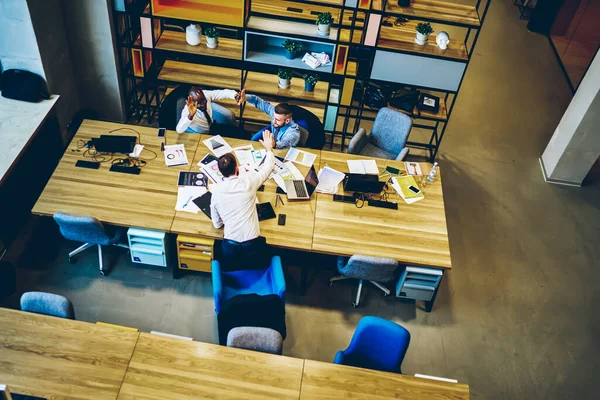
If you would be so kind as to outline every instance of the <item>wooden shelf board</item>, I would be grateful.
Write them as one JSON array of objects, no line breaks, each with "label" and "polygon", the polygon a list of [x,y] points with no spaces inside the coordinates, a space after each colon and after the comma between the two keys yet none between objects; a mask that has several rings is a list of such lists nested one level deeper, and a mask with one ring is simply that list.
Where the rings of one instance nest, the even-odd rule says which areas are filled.
[{"label": "wooden shelf board", "polygon": [[[242,117],[246,120],[250,119],[265,122],[265,124],[269,123],[271,120],[269,116],[252,105],[247,103],[244,110]],[[301,104],[300,106],[305,109],[316,115],[322,123],[324,121],[325,105],[313,104]],[[279,101],[275,99],[269,98],[263,98],[269,101],[274,105],[279,103]]]},{"label": "wooden shelf board", "polygon": [[240,107],[235,100],[231,99],[223,99],[213,102],[216,103],[232,111],[239,120],[240,116]]},{"label": "wooden shelf board", "polygon": [[280,89],[277,84],[278,80],[277,76],[273,74],[269,74],[254,72],[248,72],[244,86],[249,94],[256,93],[302,100],[326,102],[329,86],[329,82],[318,81],[313,92],[306,92],[304,89],[304,80],[295,76],[291,81],[291,87],[288,89]]},{"label": "wooden shelf board", "polygon": [[[448,120],[447,113],[447,109],[444,98],[440,98],[440,105],[439,109],[437,113],[433,113],[428,111],[419,111],[415,105],[412,115],[403,110],[398,109],[392,106],[388,102],[387,107],[388,107],[408,115],[415,119],[422,118],[426,118],[442,122],[446,122]],[[372,111],[376,113],[380,109],[370,107],[366,105],[363,108],[367,111]]]},{"label": "wooden shelf board", "polygon": [[440,49],[437,45],[435,35],[430,35],[427,45],[419,45],[415,43],[415,29],[417,22],[412,21],[407,23],[403,26],[397,27],[382,26],[378,43],[378,48],[384,48],[409,52],[417,54],[424,54],[431,55],[467,61],[468,57],[465,44],[455,40],[451,40],[446,50]]},{"label": "wooden shelf board", "polygon": [[[345,43],[350,43],[350,29],[342,28],[340,32],[340,39],[339,37],[340,42]],[[352,43],[359,44],[361,41],[363,33],[363,31],[358,29],[354,29],[354,33],[352,36]]]},{"label": "wooden shelf board", "polygon": [[159,81],[160,80],[202,85],[220,88],[226,88],[239,89],[241,82],[241,71],[234,69],[187,63],[178,61],[166,60],[158,76]]},{"label": "wooden shelf board", "polygon": [[[309,20],[315,22],[317,18],[317,15],[311,13],[311,11],[320,12],[329,12],[331,13],[335,23],[339,22],[340,10],[329,7],[326,5],[321,6],[297,2],[299,3],[284,1],[262,0],[252,0],[251,7],[251,11],[265,14]],[[301,9],[302,12],[289,11],[289,8]]]},{"label": "wooden shelf board", "polygon": [[218,25],[229,25],[242,27],[244,14],[244,0],[234,0],[222,1],[220,5],[216,1],[199,0],[175,2],[171,1],[166,1],[161,4],[161,0],[152,0],[152,13],[156,16],[211,23]]},{"label": "wooden shelf board", "polygon": [[348,61],[347,65],[346,74],[352,76],[356,76],[357,71],[358,67],[358,63],[353,61]]},{"label": "wooden shelf board", "polygon": [[249,51],[246,56],[245,60],[249,61],[290,68],[306,70],[325,73],[332,73],[333,65],[319,67],[314,70],[306,64],[302,62],[302,56],[299,56],[292,60],[285,58],[283,47],[267,46],[261,51]]},{"label": "wooden shelf board", "polygon": [[227,38],[219,38],[219,43],[217,48],[211,49],[206,46],[205,41],[201,44],[196,46],[192,46],[187,43],[185,38],[186,34],[183,32],[164,30],[155,47],[160,50],[164,50],[182,52],[193,54],[218,57],[231,59],[242,60],[242,54],[243,42],[239,40]]},{"label": "wooden shelf board", "polygon": [[414,17],[428,19],[477,27],[481,26],[477,10],[474,6],[457,4],[434,0],[411,0],[410,7],[399,7],[397,1],[388,1],[386,7],[385,11],[389,13],[400,14],[409,17]]},{"label": "wooden shelf board", "polygon": [[310,38],[336,40],[338,28],[331,28],[329,36],[321,36],[317,34],[317,25],[313,23],[304,23],[272,19],[256,16],[251,16],[248,21],[247,28],[267,31],[283,35],[289,34],[302,36]]}]

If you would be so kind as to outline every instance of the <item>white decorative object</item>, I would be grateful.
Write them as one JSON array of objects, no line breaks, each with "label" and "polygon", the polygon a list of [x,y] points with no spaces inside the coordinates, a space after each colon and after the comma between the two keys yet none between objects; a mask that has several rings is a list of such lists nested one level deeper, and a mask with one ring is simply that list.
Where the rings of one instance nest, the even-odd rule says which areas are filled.
[{"label": "white decorative object", "polygon": [[285,89],[289,89],[291,85],[291,80],[289,79],[285,79],[279,78],[279,82],[278,84],[279,88]]},{"label": "white decorative object", "polygon": [[216,48],[218,45],[218,37],[207,37],[206,40],[206,44],[208,48]]},{"label": "white decorative object", "polygon": [[436,36],[436,42],[440,49],[444,50],[447,49],[448,44],[450,39],[448,33],[443,31],[440,31]]},{"label": "white decorative object", "polygon": [[318,35],[321,36],[329,36],[331,24],[318,24]]},{"label": "white decorative object", "polygon": [[190,45],[195,46],[200,44],[201,42],[202,34],[202,30],[200,26],[201,25],[194,24],[190,24],[186,29],[186,42]]},{"label": "white decorative object", "polygon": [[415,41],[418,45],[426,45],[428,41],[429,35],[424,35],[418,32],[416,32]]},{"label": "white decorative object", "polygon": [[303,62],[305,63],[313,69],[314,69],[320,66],[321,64],[316,57],[315,57],[308,53],[306,53],[302,59]]}]

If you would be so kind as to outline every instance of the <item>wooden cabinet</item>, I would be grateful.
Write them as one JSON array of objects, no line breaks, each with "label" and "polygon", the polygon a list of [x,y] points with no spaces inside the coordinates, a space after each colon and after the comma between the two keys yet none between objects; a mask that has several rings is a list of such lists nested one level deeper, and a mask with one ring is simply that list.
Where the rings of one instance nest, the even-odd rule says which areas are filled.
[{"label": "wooden cabinet", "polygon": [[213,259],[214,251],[214,239],[190,236],[178,235],[177,240],[178,268],[181,270],[190,270],[211,273],[211,263]]}]

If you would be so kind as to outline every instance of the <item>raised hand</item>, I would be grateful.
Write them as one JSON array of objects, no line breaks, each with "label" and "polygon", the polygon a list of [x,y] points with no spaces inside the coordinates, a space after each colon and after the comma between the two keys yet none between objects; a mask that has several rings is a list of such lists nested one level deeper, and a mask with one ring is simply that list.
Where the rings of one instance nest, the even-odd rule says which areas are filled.
[{"label": "raised hand", "polygon": [[264,146],[267,151],[271,151],[275,145],[275,140],[274,136],[269,129],[263,131],[263,139],[260,140],[261,144]]},{"label": "raised hand", "polygon": [[241,105],[248,100],[246,94],[245,89],[242,89],[236,96],[236,98],[238,105]]},{"label": "raised hand", "polygon": [[198,108],[198,104],[192,98],[192,96],[188,96],[188,100],[187,98],[186,104],[188,108],[189,115],[188,117],[191,121],[193,118]]}]

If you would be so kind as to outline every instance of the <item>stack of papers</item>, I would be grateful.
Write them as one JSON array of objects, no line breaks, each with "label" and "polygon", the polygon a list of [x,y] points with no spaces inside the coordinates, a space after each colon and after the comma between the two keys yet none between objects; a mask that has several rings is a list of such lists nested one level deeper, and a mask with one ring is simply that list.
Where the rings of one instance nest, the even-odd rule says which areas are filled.
[{"label": "stack of papers", "polygon": [[312,166],[316,158],[316,155],[305,151],[294,148],[290,148],[285,158],[286,161],[290,161],[295,162],[308,167]]},{"label": "stack of papers", "polygon": [[412,191],[407,187],[411,185],[417,188],[419,188],[413,176],[405,176],[403,177],[391,177],[392,186],[396,191],[404,200],[407,204],[411,204],[420,200],[424,198],[422,190],[418,195]]},{"label": "stack of papers", "polygon": [[164,147],[164,152],[165,162],[168,167],[174,166],[184,165],[188,164],[188,160],[184,145],[182,144],[176,144],[174,145],[169,145]]},{"label": "stack of papers", "polygon": [[345,174],[327,166],[320,170],[318,175],[319,183],[315,189],[317,192],[331,194],[337,194],[339,184],[342,182],[345,177]]},{"label": "stack of papers", "polygon": [[207,192],[207,188],[203,187],[184,186],[178,188],[178,195],[176,204],[175,209],[177,211],[182,211],[197,214],[200,210],[193,201],[195,199],[201,196]]},{"label": "stack of papers", "polygon": [[224,177],[219,170],[218,165],[218,161],[214,160],[209,163],[201,167],[201,171],[207,176],[210,181],[210,183],[219,183],[223,181]]},{"label": "stack of papers", "polygon": [[216,155],[214,156],[220,157],[225,154],[230,152],[234,149],[227,143],[223,137],[219,135],[217,135],[204,140],[203,143]]},{"label": "stack of papers", "polygon": [[375,160],[348,160],[347,162],[350,173],[357,174],[368,174],[379,175],[379,171]]},{"label": "stack of papers", "polygon": [[422,171],[421,168],[420,163],[416,162],[405,162],[405,167],[408,175],[419,176],[417,175],[422,175]]}]

